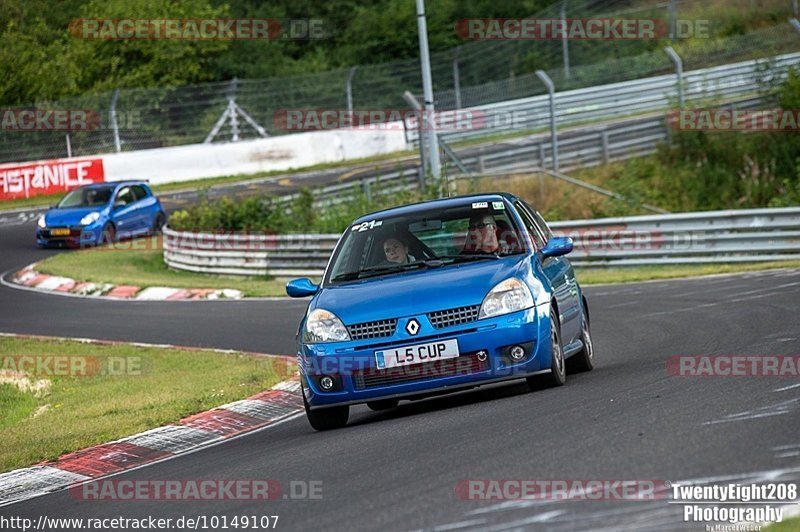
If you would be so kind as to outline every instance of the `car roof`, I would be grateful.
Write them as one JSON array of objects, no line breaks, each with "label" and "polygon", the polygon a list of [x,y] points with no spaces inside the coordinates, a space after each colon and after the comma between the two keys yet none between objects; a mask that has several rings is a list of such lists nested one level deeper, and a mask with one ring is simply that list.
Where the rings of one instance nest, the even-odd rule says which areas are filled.
[{"label": "car roof", "polygon": [[78,188],[92,188],[111,187],[115,187],[127,185],[143,185],[147,186],[149,184],[145,181],[139,180],[125,180],[123,181],[99,182],[86,185]]},{"label": "car roof", "polygon": [[377,217],[390,217],[408,215],[427,210],[431,208],[443,208],[456,207],[475,202],[484,202],[497,201],[505,199],[512,203],[520,198],[510,193],[504,192],[494,192],[492,193],[482,193],[430,200],[423,201],[373,212],[360,217],[352,223],[360,223],[364,221],[368,221]]}]

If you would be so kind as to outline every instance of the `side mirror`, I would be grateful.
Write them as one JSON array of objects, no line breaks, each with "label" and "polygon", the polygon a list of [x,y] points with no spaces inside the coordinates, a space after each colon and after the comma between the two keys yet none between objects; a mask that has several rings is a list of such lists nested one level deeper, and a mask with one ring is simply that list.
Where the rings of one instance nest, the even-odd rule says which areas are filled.
[{"label": "side mirror", "polygon": [[552,237],[541,251],[543,258],[561,256],[568,254],[573,250],[573,240],[569,237]]},{"label": "side mirror", "polygon": [[309,278],[300,278],[289,281],[286,286],[286,293],[291,297],[304,297],[311,296],[317,293],[319,289],[319,285],[314,284]]}]

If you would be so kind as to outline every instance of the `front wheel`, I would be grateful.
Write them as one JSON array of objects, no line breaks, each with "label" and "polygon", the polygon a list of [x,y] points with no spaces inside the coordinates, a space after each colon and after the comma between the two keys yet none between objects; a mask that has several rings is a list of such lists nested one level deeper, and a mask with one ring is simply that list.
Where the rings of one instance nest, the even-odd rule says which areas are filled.
[{"label": "front wheel", "polygon": [[532,376],[527,378],[528,385],[533,390],[538,390],[544,388],[562,386],[566,381],[565,362],[561,343],[559,318],[555,311],[551,310],[550,318],[551,324],[551,339],[552,351],[550,373],[541,375]]},{"label": "front wheel", "polygon": [[116,240],[116,229],[112,224],[108,223],[104,227],[97,243],[101,245],[114,243]]},{"label": "front wheel", "polygon": [[588,319],[584,316],[582,323],[581,340],[583,344],[583,349],[578,353],[568,359],[568,365],[571,373],[576,373],[590,371],[594,368],[594,346],[591,336],[589,323]]},{"label": "front wheel", "polygon": [[315,410],[311,410],[305,397],[304,391],[300,391],[303,395],[304,407],[307,418],[312,428],[318,431],[324,431],[344,427],[347,423],[349,416],[349,406],[339,406],[320,409]]}]

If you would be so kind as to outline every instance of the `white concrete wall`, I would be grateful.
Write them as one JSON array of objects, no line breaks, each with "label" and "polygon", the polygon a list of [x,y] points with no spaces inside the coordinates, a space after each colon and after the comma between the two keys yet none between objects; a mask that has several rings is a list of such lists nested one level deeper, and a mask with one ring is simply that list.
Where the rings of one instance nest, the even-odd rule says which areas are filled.
[{"label": "white concrete wall", "polygon": [[102,155],[106,181],[126,179],[147,179],[153,184],[158,184],[222,176],[306,167],[322,163],[337,162],[401,151],[407,148],[402,123],[398,123],[396,128],[376,130],[331,130],[307,132],[233,143],[191,145]]}]

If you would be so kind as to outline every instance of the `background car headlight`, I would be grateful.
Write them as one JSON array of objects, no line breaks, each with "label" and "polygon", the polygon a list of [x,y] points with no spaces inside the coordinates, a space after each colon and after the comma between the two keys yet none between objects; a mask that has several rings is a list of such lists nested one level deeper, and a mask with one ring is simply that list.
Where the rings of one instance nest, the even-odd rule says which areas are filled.
[{"label": "background car headlight", "polygon": [[323,309],[315,309],[310,313],[305,326],[304,342],[313,343],[343,341],[349,341],[350,337],[348,331],[341,321],[335,314]]},{"label": "background car headlight", "polygon": [[44,214],[43,216],[42,214],[39,218],[37,223],[38,227],[42,228],[46,228],[46,223]]},{"label": "background car headlight", "polygon": [[480,309],[479,319],[501,315],[529,308],[534,305],[533,297],[527,285],[517,278],[509,278],[497,284],[485,297]]},{"label": "background car headlight", "polygon": [[97,212],[92,212],[83,217],[80,221],[80,225],[89,225],[95,222],[99,219],[101,213]]}]

